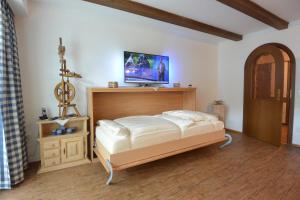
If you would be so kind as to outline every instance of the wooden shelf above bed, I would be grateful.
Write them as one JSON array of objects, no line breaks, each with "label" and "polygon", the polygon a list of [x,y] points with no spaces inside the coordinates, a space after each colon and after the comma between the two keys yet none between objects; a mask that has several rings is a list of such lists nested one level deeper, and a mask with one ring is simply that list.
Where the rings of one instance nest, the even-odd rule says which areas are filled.
[{"label": "wooden shelf above bed", "polygon": [[187,92],[194,91],[197,89],[195,88],[190,87],[186,88],[177,88],[159,87],[129,87],[111,88],[98,87],[96,88],[89,88],[89,91],[92,92],[173,92]]},{"label": "wooden shelf above bed", "polygon": [[90,140],[91,148],[91,158],[93,161],[93,150],[95,126],[98,120],[105,119],[114,119],[128,116],[139,115],[153,115],[160,114],[165,111],[179,109],[196,110],[196,88],[167,88],[145,87],[122,87],[120,88],[88,88],[88,111],[90,118],[90,128],[91,136]]}]

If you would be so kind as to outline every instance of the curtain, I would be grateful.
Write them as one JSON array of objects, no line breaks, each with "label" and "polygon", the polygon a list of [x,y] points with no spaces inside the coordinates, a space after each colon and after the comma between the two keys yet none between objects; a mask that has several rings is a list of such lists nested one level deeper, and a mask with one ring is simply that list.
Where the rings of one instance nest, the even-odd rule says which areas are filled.
[{"label": "curtain", "polygon": [[8,162],[7,158],[6,145],[4,138],[4,132],[3,128],[2,117],[0,113],[0,189],[9,189],[11,188],[11,184],[9,170]]},{"label": "curtain", "polygon": [[2,118],[1,122],[3,131],[0,130],[0,149],[0,167],[1,165],[0,189],[9,189],[14,185],[19,183],[24,180],[24,171],[27,167],[27,155],[26,142],[25,127],[24,114],[21,85],[20,70],[19,65],[16,36],[13,13],[6,0],[1,0],[0,9],[0,109]]}]

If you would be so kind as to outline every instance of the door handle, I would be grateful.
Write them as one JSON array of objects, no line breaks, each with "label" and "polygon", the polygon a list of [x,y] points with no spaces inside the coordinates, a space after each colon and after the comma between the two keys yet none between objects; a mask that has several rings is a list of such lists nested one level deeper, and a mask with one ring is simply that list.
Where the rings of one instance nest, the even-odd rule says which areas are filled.
[{"label": "door handle", "polygon": [[280,101],[281,97],[281,89],[277,89],[277,100]]}]

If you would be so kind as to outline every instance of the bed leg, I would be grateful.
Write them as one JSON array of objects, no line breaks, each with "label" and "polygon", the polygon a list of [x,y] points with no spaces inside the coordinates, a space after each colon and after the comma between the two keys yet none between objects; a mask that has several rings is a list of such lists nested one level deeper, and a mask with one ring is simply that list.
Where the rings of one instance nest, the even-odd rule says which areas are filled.
[{"label": "bed leg", "polygon": [[231,144],[232,142],[232,136],[228,134],[225,134],[225,136],[227,139],[227,141],[223,144],[218,147],[221,149]]},{"label": "bed leg", "polygon": [[109,175],[108,179],[106,183],[106,185],[110,185],[112,181],[113,175],[113,171],[112,166],[109,160],[106,160],[106,164],[109,170]]}]

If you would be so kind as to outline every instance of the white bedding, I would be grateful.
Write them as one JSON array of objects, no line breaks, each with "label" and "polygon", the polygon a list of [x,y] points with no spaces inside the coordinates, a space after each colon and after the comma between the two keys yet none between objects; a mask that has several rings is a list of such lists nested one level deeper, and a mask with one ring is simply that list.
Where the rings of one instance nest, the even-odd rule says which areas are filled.
[{"label": "white bedding", "polygon": [[181,132],[178,126],[171,122],[165,119],[151,116],[132,116],[130,117],[121,118],[114,120],[114,121],[126,127],[130,130],[130,135],[131,147],[132,149],[144,147],[153,145],[173,140],[180,139],[181,137]]},{"label": "white bedding", "polygon": [[111,129],[99,126],[96,129],[96,137],[108,151],[108,152],[112,154],[121,152],[126,151],[132,149],[140,148],[178,139],[213,132],[224,129],[224,123],[220,121],[214,121],[208,120],[195,122],[190,120],[173,117],[166,116],[162,115],[156,116],[136,116],[120,118],[113,121],[123,126],[129,130],[129,134],[116,134],[112,133],[113,129]]},{"label": "white bedding", "polygon": [[122,152],[131,149],[131,144],[129,136],[120,136],[113,134],[109,131],[100,126],[97,126],[96,129],[96,139],[100,141],[103,146],[105,147],[108,152],[112,154]]},{"label": "white bedding", "polygon": [[170,121],[178,126],[181,130],[181,132],[184,132],[187,128],[192,126],[196,124],[195,123],[193,120],[181,118],[180,117],[164,114],[160,115],[156,115],[156,117],[164,118],[165,119],[169,121]]},{"label": "white bedding", "polygon": [[215,115],[202,112],[197,111],[183,110],[171,110],[173,111],[169,111],[163,112],[163,115],[166,115],[178,117],[184,119],[191,120],[195,122],[204,121],[218,121],[218,119]]},{"label": "white bedding", "polygon": [[160,117],[168,120],[172,122],[178,126],[179,127],[180,127],[182,133],[182,137],[187,137],[192,136],[209,133],[212,132],[222,130],[224,127],[224,123],[220,121],[216,120],[210,120],[194,122],[191,120],[186,119],[170,115],[165,115],[157,115],[157,117]]},{"label": "white bedding", "polygon": [[130,133],[128,129],[120,124],[114,121],[110,120],[100,120],[98,123],[102,128],[106,130],[112,134],[116,135],[117,136],[126,136],[130,135]]},{"label": "white bedding", "polygon": [[223,129],[224,129],[224,123],[220,121],[213,121],[215,122],[207,121],[199,121],[201,122],[197,122],[193,125],[184,130],[183,134],[182,132],[182,137],[188,137],[203,134],[208,134],[212,132],[219,131]]}]

